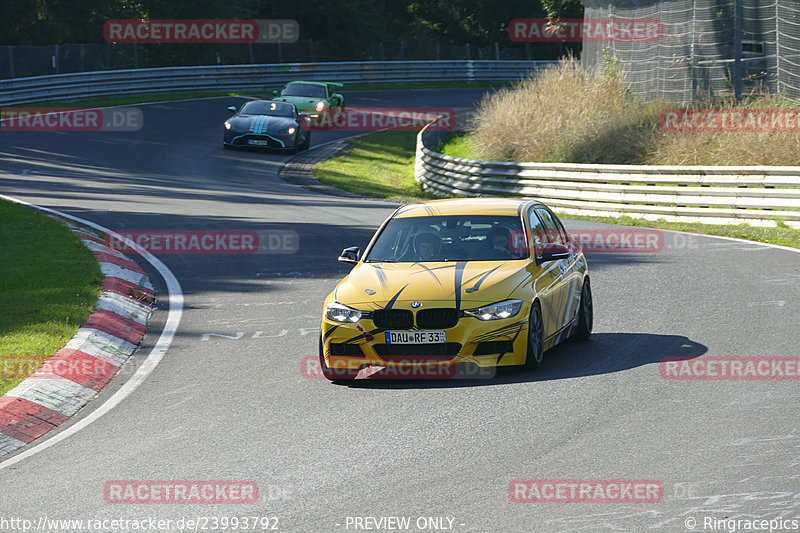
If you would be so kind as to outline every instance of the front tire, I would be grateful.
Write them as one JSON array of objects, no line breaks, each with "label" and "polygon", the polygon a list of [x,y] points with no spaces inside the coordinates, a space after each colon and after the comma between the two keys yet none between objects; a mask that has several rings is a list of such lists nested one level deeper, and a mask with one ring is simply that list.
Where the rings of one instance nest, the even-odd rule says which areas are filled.
[{"label": "front tire", "polygon": [[300,149],[305,150],[309,149],[310,145],[311,137],[311,133],[312,132],[308,131],[305,138],[304,142],[300,145]]},{"label": "front tire", "polygon": [[539,302],[535,301],[531,307],[529,317],[527,350],[524,368],[528,369],[533,369],[541,366],[544,356],[544,329],[541,310]]},{"label": "front tire", "polygon": [[577,328],[575,334],[575,339],[582,341],[588,340],[592,332],[593,320],[593,303],[590,282],[588,278],[584,282],[581,295]]}]

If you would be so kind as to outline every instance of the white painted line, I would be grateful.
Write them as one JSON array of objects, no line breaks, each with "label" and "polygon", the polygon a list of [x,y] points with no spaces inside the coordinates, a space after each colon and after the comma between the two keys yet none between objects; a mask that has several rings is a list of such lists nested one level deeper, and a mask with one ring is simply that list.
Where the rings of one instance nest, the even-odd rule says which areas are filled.
[{"label": "white painted line", "polygon": [[119,238],[153,266],[163,278],[166,284],[168,293],[165,300],[169,302],[168,315],[160,337],[146,359],[133,376],[118,390],[93,412],[50,438],[0,463],[0,471],[60,442],[84,428],[110,411],[136,390],[153,371],[164,356],[175,336],[182,316],[183,302],[182,289],[178,281],[166,265],[146,250],[124,237],[98,224],[48,208],[34,205],[24,201],[1,194],[0,198],[31,207],[75,221]]}]

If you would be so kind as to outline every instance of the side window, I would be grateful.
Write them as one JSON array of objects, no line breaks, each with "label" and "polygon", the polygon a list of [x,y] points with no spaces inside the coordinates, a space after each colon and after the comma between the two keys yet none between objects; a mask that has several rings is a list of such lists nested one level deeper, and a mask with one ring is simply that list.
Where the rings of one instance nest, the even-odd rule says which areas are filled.
[{"label": "side window", "polygon": [[563,227],[560,223],[550,211],[539,207],[536,211],[542,221],[549,242],[561,244],[567,244],[567,241],[565,237]]},{"label": "side window", "polygon": [[541,258],[542,248],[547,239],[542,223],[534,210],[528,212],[528,221],[531,233],[531,238],[534,248],[534,254],[537,260]]}]

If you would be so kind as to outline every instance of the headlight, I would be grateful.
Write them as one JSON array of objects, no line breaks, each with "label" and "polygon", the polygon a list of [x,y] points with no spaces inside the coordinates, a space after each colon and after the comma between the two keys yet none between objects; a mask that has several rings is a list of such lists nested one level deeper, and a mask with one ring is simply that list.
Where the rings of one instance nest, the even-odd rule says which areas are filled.
[{"label": "headlight", "polygon": [[288,135],[289,134],[293,134],[296,131],[294,127],[292,127],[287,130]]},{"label": "headlight", "polygon": [[227,121],[224,123],[225,129],[230,130],[232,126],[230,122]]},{"label": "headlight", "polygon": [[316,111],[320,112],[324,110],[325,108],[325,102],[323,101],[319,101],[316,105],[315,107]]},{"label": "headlight", "polygon": [[330,320],[337,322],[347,323],[348,322],[354,323],[359,321],[362,316],[362,312],[339,303],[330,303],[326,305],[325,316]]},{"label": "headlight", "polygon": [[477,308],[463,311],[465,314],[485,321],[509,318],[518,314],[522,305],[522,300],[508,300]]}]

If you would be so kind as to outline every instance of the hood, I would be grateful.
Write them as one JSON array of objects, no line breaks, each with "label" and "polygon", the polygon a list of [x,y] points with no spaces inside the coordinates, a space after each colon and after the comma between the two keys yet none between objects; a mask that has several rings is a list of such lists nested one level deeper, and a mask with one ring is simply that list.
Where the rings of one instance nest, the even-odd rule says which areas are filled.
[{"label": "hood", "polygon": [[[348,305],[371,303],[375,308],[390,307],[397,302],[415,301],[428,302],[453,302],[456,308],[462,309],[495,302],[507,299],[514,289],[529,276],[524,261],[473,261],[414,263],[360,263],[338,285],[335,292],[336,301]],[[365,290],[375,291],[369,295]]]},{"label": "hood", "polygon": [[242,116],[238,116],[230,120],[237,132],[245,132],[259,134],[270,132],[275,132],[278,130],[297,126],[296,120],[286,117],[279,117],[263,115],[246,115]]},{"label": "hood", "polygon": [[299,96],[281,96],[273,99],[273,100],[286,102],[294,104],[298,111],[299,112],[309,108],[313,108],[318,102],[324,100],[324,98],[314,98]]}]

